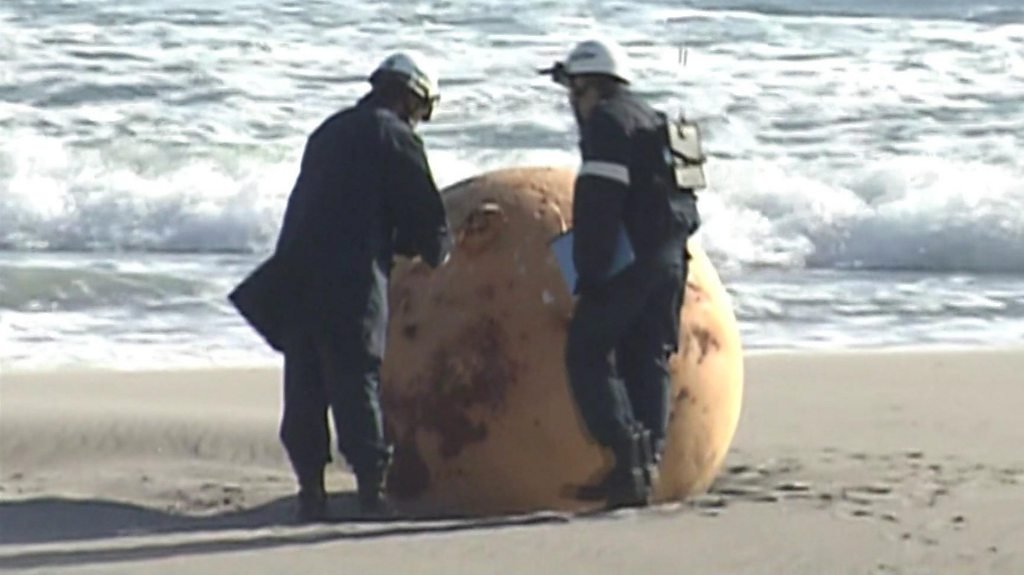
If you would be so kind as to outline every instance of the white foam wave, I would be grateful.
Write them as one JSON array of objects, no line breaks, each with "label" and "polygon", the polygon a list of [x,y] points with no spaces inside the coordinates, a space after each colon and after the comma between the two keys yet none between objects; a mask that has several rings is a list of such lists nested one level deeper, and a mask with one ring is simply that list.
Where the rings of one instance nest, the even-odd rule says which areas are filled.
[{"label": "white foam wave", "polygon": [[827,174],[812,177],[795,173],[773,163],[736,161],[717,166],[713,173],[715,188],[702,196],[701,206],[707,218],[703,233],[706,247],[726,264],[765,266],[1023,273],[1024,269],[1024,176],[1006,169],[980,164],[950,162],[942,158],[906,157],[869,165],[839,179]]},{"label": "white foam wave", "polygon": [[[152,170],[153,156],[122,158],[113,149],[85,151],[70,149],[59,140],[31,135],[20,135],[15,146],[0,147],[0,237],[0,248],[53,251],[139,250],[161,252],[244,252],[266,250],[275,238],[287,198],[296,175],[297,159],[263,164],[258,158],[219,160],[212,157]],[[561,150],[490,150],[469,156],[448,150],[430,151],[435,178],[442,187],[492,168],[522,165],[574,165],[575,155]]]},{"label": "white foam wave", "polygon": [[241,161],[235,166],[209,159],[153,169],[159,155],[125,160],[93,150],[72,150],[56,139],[23,135],[0,151],[0,189],[0,246],[16,249],[58,250],[247,251],[264,246],[275,231],[283,201],[294,177],[292,161],[263,164],[256,158]]},{"label": "white foam wave", "polygon": [[[819,167],[763,161],[723,160],[712,162],[712,188],[702,194],[703,242],[724,266],[858,268],[990,272],[1024,272],[1024,177],[1010,168],[930,157],[900,157],[836,174]],[[169,252],[248,252],[268,249],[276,235],[286,197],[294,178],[295,160],[266,164],[244,160],[234,167],[206,160],[151,173],[133,171],[126,165],[104,163],[102,158],[70,151],[56,142],[21,140],[22,155],[7,156],[6,164],[13,167],[0,200],[0,244],[9,248],[78,251],[124,249]],[[576,165],[576,152],[565,150],[486,151],[472,154],[443,149],[430,152],[437,180],[442,187],[492,168],[516,165]]]}]

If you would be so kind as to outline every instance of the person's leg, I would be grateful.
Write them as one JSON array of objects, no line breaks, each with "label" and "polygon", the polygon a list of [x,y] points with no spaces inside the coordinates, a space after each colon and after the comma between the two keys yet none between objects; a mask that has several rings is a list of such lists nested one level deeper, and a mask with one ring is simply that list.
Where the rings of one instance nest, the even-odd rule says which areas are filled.
[{"label": "person's leg", "polygon": [[300,520],[316,520],[326,515],[326,493],[324,487],[324,469],[330,458],[330,433],[327,418],[328,402],[321,375],[318,355],[308,340],[293,340],[286,347],[285,358],[283,412],[280,427],[280,438],[286,450],[299,484],[299,504],[298,515]]},{"label": "person's leg", "polygon": [[655,462],[659,459],[663,450],[669,413],[669,398],[671,387],[669,360],[678,347],[679,316],[681,309],[684,286],[683,276],[674,271],[667,271],[648,299],[644,309],[616,348],[616,359],[619,371],[630,399],[635,419],[650,434],[650,448]]},{"label": "person's leg", "polygon": [[622,315],[599,302],[582,295],[577,303],[569,328],[566,345],[565,358],[570,386],[579,411],[590,434],[601,446],[610,447],[616,438],[622,436],[632,425],[633,417],[628,395],[623,384],[617,376],[612,354],[618,334],[623,329],[613,325],[623,323]]},{"label": "person's leg", "polygon": [[391,451],[385,440],[379,394],[381,358],[359,342],[349,342],[336,340],[322,343],[319,348],[321,364],[327,386],[327,392],[338,436],[339,450],[352,468],[357,478],[361,506],[368,511],[376,511],[386,504],[384,497],[384,481],[391,458]]},{"label": "person's leg", "polygon": [[566,363],[570,386],[578,408],[588,430],[596,442],[612,450],[617,464],[601,484],[582,491],[577,496],[586,499],[606,498],[610,507],[646,504],[647,494],[634,425],[633,412],[626,389],[616,373],[613,357],[614,348],[642,308],[646,289],[633,278],[624,278],[595,293],[581,295],[576,305],[570,326],[566,346]]}]

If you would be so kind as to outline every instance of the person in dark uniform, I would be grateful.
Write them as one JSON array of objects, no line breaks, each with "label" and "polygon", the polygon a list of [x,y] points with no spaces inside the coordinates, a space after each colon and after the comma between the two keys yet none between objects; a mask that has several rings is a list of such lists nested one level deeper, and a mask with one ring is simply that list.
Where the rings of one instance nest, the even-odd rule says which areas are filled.
[{"label": "person in dark uniform", "polygon": [[[573,206],[573,261],[578,274],[576,303],[566,342],[566,360],[569,382],[582,418],[594,439],[614,453],[616,465],[602,482],[580,489],[579,498],[606,500],[609,508],[647,504],[663,447],[668,418],[670,382],[669,358],[678,348],[679,320],[687,273],[686,241],[699,225],[695,194],[677,183],[669,135],[670,122],[629,90],[630,76],[624,50],[613,42],[589,40],[575,46],[566,60],[542,71],[570,90],[569,98],[579,127],[582,162],[575,180]],[[624,231],[635,258],[628,267],[613,274],[609,273]]]},{"label": "person in dark uniform", "polygon": [[279,433],[298,480],[298,516],[301,521],[323,519],[328,508],[323,474],[330,457],[329,409],[333,417],[340,451],[356,474],[360,507],[367,513],[388,511],[383,484],[392,453],[384,438],[379,397],[379,369],[384,355],[388,315],[388,282],[394,254],[419,258],[434,268],[447,261],[452,245],[446,212],[415,127],[419,121],[429,120],[438,98],[437,79],[419,56],[402,51],[386,58],[369,78],[373,89],[353,107],[332,114],[308,137],[299,174],[289,199],[274,255],[231,294],[232,301],[269,343],[285,355],[283,414]]}]

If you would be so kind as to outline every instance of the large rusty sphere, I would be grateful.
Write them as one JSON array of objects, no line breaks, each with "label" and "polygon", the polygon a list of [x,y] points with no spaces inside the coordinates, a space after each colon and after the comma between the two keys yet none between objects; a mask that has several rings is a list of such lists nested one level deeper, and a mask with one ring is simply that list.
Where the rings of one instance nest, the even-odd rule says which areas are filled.
[{"label": "large rusty sphere", "polygon": [[[592,441],[572,399],[564,364],[564,345],[573,303],[547,242],[570,226],[573,173],[565,169],[525,168],[492,172],[451,186],[442,192],[457,242],[450,263],[434,271],[419,261],[402,261],[393,270],[390,298],[391,320],[387,353],[381,376],[386,428],[397,450],[386,485],[399,507],[410,513],[453,514],[495,514],[550,509],[582,512],[597,505],[573,499],[574,487],[597,480],[612,464],[611,454]],[[739,421],[743,383],[743,360],[739,333],[730,300],[703,249],[691,242],[692,257],[682,315],[680,350],[672,359],[672,412],[655,501],[678,500],[707,489],[722,464]]]}]

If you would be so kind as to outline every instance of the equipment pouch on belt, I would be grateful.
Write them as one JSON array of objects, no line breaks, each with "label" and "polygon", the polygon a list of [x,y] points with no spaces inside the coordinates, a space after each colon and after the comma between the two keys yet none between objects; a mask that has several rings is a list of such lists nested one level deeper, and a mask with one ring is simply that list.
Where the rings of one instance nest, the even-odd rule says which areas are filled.
[{"label": "equipment pouch on belt", "polygon": [[667,132],[667,141],[666,160],[671,163],[675,177],[677,188],[695,191],[706,188],[706,181],[703,168],[706,158],[702,149],[700,129],[697,124],[687,121],[683,118],[666,122]]}]

